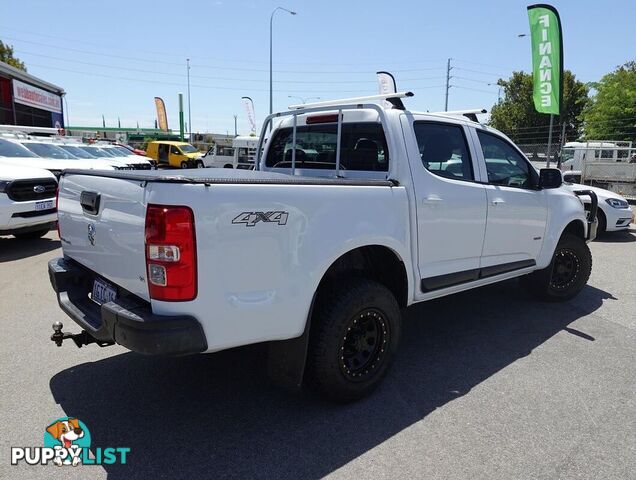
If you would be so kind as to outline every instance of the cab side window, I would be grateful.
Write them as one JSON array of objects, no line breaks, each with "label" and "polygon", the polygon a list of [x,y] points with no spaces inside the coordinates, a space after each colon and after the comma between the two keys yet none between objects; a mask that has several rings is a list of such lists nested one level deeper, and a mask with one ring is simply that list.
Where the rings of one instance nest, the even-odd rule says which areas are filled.
[{"label": "cab side window", "polygon": [[423,166],[432,173],[439,176],[459,180],[473,180],[474,177],[471,160],[462,126],[458,125],[424,122],[414,122],[414,130]]},{"label": "cab side window", "polygon": [[477,132],[480,142],[486,165],[488,177],[488,183],[495,185],[523,188],[527,189],[536,187],[538,183],[538,176],[535,170],[530,165],[526,158],[519,153],[509,143],[495,135],[479,130]]},{"label": "cab side window", "polygon": [[173,145],[172,147],[171,145],[170,153],[174,155],[181,155],[181,153],[177,147]]}]

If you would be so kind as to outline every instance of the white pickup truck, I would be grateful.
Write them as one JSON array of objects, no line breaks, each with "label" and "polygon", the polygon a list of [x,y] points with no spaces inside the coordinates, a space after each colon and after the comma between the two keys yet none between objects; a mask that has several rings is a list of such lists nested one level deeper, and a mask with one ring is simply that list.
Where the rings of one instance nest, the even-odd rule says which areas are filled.
[{"label": "white pickup truck", "polygon": [[[468,119],[407,111],[400,99],[411,94],[403,93],[300,106],[267,118],[260,139],[264,139],[272,122],[270,137],[259,144],[255,171],[233,169],[135,172],[67,171],[62,175],[59,192],[59,224],[64,256],[49,262],[49,275],[61,308],[84,330],[77,334],[63,332],[61,323],[55,324],[52,339],[59,345],[70,337],[77,345],[117,343],[138,353],[179,355],[216,351],[259,342],[269,342],[269,374],[280,383],[297,386],[304,382],[337,401],[352,401],[369,393],[383,378],[398,347],[401,329],[400,309],[411,304],[516,277],[531,291],[549,300],[570,300],[586,285],[593,261],[586,242],[595,236],[595,204],[588,218],[576,193],[561,187],[561,173],[555,169],[534,170],[521,151],[501,133]],[[396,106],[387,109],[382,102],[387,99]]]}]

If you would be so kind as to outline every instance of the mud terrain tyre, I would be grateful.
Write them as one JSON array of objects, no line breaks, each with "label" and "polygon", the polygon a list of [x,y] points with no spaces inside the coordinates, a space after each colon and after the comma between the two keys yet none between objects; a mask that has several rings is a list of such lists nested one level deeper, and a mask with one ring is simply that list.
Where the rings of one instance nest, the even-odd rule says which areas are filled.
[{"label": "mud terrain tyre", "polygon": [[582,238],[572,234],[566,233],[561,238],[557,245],[550,265],[544,269],[532,273],[520,278],[522,286],[540,298],[550,301],[565,301],[573,298],[584,288],[590,276],[592,267],[592,257],[588,246]]},{"label": "mud terrain tyre", "polygon": [[309,384],[321,394],[337,402],[350,402],[363,398],[377,387],[389,369],[398,346],[401,333],[401,316],[398,304],[393,294],[382,284],[363,278],[350,278],[330,287],[319,296],[312,318],[307,366]]}]

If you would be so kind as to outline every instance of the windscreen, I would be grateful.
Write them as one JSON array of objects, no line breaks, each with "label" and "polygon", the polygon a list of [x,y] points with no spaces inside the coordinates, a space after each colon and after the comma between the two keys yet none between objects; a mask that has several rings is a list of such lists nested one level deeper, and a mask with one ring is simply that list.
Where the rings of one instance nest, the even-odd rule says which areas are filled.
[{"label": "windscreen", "polygon": [[0,156],[9,157],[18,157],[37,158],[38,156],[23,146],[10,141],[4,139],[0,139]]},{"label": "windscreen", "polygon": [[194,146],[187,144],[185,145],[179,145],[179,147],[183,153],[194,153],[198,152],[198,148],[197,150]]},{"label": "windscreen", "polygon": [[32,142],[22,142],[22,146],[23,145],[37,155],[41,157],[59,159],[76,159],[78,158],[67,151],[55,145]]},{"label": "windscreen", "polygon": [[562,151],[562,162],[565,162],[570,160],[574,158],[574,149],[570,148],[564,148]]},{"label": "windscreen", "polygon": [[123,156],[135,156],[135,154],[123,147],[116,146],[111,149]]},{"label": "windscreen", "polygon": [[103,150],[96,147],[84,146],[82,147],[78,147],[80,148],[87,152],[95,157],[104,158],[104,157],[108,158],[113,157],[107,153]]},{"label": "windscreen", "polygon": [[97,157],[89,153],[82,148],[78,146],[64,145],[59,145],[60,148],[70,153],[78,158],[85,159],[93,159]]}]

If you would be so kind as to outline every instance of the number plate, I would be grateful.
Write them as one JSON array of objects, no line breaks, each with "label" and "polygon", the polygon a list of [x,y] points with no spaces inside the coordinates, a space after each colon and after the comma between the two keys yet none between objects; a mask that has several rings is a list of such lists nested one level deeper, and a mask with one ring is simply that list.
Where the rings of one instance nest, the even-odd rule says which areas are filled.
[{"label": "number plate", "polygon": [[100,279],[96,278],[94,282],[92,294],[92,300],[100,305],[114,300],[116,299],[117,295],[116,289]]},{"label": "number plate", "polygon": [[52,209],[54,206],[54,202],[53,200],[49,200],[47,201],[39,201],[35,203],[35,210],[38,211]]}]

